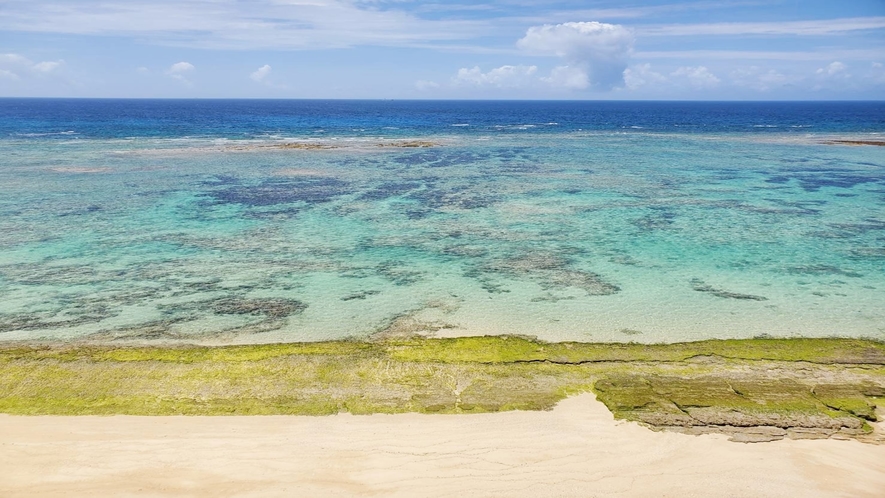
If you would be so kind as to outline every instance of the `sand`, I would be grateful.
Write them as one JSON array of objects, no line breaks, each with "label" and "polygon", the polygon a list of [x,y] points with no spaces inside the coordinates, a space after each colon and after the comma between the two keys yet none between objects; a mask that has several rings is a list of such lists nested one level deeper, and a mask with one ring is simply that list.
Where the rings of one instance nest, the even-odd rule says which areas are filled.
[{"label": "sand", "polygon": [[32,417],[0,416],[0,497],[75,496],[372,496],[509,497],[680,496],[752,497],[885,496],[885,447],[852,441],[824,440],[790,440],[752,444],[733,443],[720,435],[695,436],[653,432],[636,424],[614,421],[610,413],[589,394],[566,399],[552,411],[465,415],[393,415],[306,417],[273,416],[263,417]]}]

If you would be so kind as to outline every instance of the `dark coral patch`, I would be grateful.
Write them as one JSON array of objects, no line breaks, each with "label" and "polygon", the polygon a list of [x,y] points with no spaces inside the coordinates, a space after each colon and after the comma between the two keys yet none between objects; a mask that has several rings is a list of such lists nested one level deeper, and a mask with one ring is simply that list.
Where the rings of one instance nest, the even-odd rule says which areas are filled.
[{"label": "dark coral patch", "polygon": [[227,184],[222,188],[211,191],[207,194],[220,203],[239,204],[251,207],[271,206],[279,204],[296,203],[318,204],[331,201],[337,197],[351,193],[347,183],[337,179],[325,177],[299,177],[294,178],[266,180],[254,185],[237,183]]},{"label": "dark coral patch", "polygon": [[747,300],[764,301],[768,300],[766,297],[754,295],[737,293],[716,288],[706,283],[699,279],[692,279],[691,282],[692,289],[699,292],[705,292],[717,297],[724,298],[742,300]]},{"label": "dark coral patch", "polygon": [[276,298],[254,298],[228,297],[209,302],[211,311],[217,314],[228,314],[261,316],[265,316],[269,318],[281,318],[303,312],[308,306],[304,303],[300,301],[292,299]]}]

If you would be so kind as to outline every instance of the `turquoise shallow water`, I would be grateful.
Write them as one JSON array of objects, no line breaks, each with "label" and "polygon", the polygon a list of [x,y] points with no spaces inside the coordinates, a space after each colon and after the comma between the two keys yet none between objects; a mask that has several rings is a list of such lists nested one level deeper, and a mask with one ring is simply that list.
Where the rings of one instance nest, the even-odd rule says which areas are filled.
[{"label": "turquoise shallow water", "polygon": [[11,135],[0,143],[0,263],[0,340],[69,339],[253,343],[415,333],[431,335],[524,334],[552,340],[669,342],[710,338],[770,336],[836,336],[885,338],[885,148],[821,144],[822,134],[618,130],[538,129],[541,125],[502,132],[491,127],[475,131],[425,130],[413,136],[437,144],[426,148],[396,147],[410,130],[311,138],[312,143],[336,148],[312,150],[276,148],[287,135],[231,139],[224,137],[40,137]]}]

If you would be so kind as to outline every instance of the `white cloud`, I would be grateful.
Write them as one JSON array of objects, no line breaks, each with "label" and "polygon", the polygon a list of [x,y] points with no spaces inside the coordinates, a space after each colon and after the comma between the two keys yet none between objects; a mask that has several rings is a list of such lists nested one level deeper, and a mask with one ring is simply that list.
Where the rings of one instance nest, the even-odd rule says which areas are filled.
[{"label": "white cloud", "polygon": [[136,72],[142,75],[148,75],[152,72],[146,67],[142,66],[136,69]]},{"label": "white cloud", "polygon": [[33,69],[41,73],[49,73],[53,71],[62,65],[64,61],[45,61],[33,65]]},{"label": "white cloud", "polygon": [[171,65],[166,72],[168,76],[181,82],[188,86],[192,85],[191,81],[185,75],[195,71],[195,66],[188,62],[183,61]]},{"label": "white cloud", "polygon": [[18,54],[8,53],[4,54],[0,54],[0,64],[10,64],[25,65],[29,66],[32,65],[32,62],[26,58]]},{"label": "white cloud", "polygon": [[772,69],[759,75],[757,78],[757,83],[754,87],[760,90],[766,91],[774,87],[787,85],[790,82],[791,78]]},{"label": "white cloud", "polygon": [[819,75],[832,76],[842,73],[846,70],[847,66],[841,62],[835,61],[823,68],[819,68],[815,73]]},{"label": "white cloud", "polygon": [[26,57],[19,54],[11,53],[0,54],[0,70],[4,79],[10,79],[17,80],[23,77],[32,76],[44,76],[55,72],[64,65],[64,60],[50,61],[44,61],[35,63]]},{"label": "white cloud", "polygon": [[424,91],[428,90],[432,90],[440,87],[440,85],[433,81],[423,80],[419,80],[415,82],[415,87],[419,90]]},{"label": "white cloud", "polygon": [[537,71],[537,66],[511,65],[505,65],[483,73],[478,66],[471,68],[461,68],[453,79],[452,83],[457,86],[467,85],[476,86],[489,86],[501,88],[510,88],[526,86],[531,83],[532,77]]},{"label": "white cloud", "polygon": [[704,66],[689,67],[681,67],[669,74],[677,80],[681,80],[686,82],[692,87],[698,89],[709,89],[718,86],[721,80],[713,74]]},{"label": "white cloud", "polygon": [[124,2],[100,2],[96,0],[32,1],[3,1],[0,32],[10,31],[135,37],[147,40],[154,44],[216,49],[311,49],[351,47],[356,45],[407,46],[431,42],[471,39],[486,34],[494,27],[483,21],[440,19],[423,19],[398,8],[385,7],[349,0],[253,0],[246,2],[235,0],[128,0]]},{"label": "white cloud", "polygon": [[[561,19],[563,16],[573,18],[634,19],[646,17],[654,17],[686,11],[700,12],[698,11],[725,9],[740,5],[744,5],[758,3],[754,0],[719,0],[713,1],[702,0],[686,2],[668,2],[663,5],[648,5],[633,7],[596,8],[569,10],[564,11],[557,8],[550,16]],[[539,22],[551,22],[543,20]]]},{"label": "white cloud", "polygon": [[854,87],[853,79],[853,75],[847,71],[848,66],[840,61],[834,61],[829,64],[816,70],[813,78],[816,83],[811,89],[816,91],[823,90],[843,90]]},{"label": "white cloud", "polygon": [[520,47],[533,52],[545,54],[552,53],[560,57],[571,59],[581,59],[587,57],[614,58],[620,58],[631,48],[633,41],[632,33],[622,26],[596,22],[568,22],[564,24],[535,26],[528,29],[525,36],[517,42]]},{"label": "white cloud", "polygon": [[644,63],[625,69],[623,75],[625,83],[627,88],[634,90],[650,84],[657,84],[664,83],[668,80],[665,76],[652,70],[650,63]]},{"label": "white cloud", "polygon": [[188,62],[179,62],[170,66],[167,72],[170,74],[180,74],[195,70],[195,66]]},{"label": "white cloud", "polygon": [[[634,41],[633,33],[623,26],[596,22],[568,22],[564,24],[535,26],[528,29],[525,36],[517,41],[517,46],[532,53],[558,56],[566,60],[569,74],[574,86],[580,80],[577,71],[581,71],[586,79],[586,85],[579,88],[592,87],[605,90],[624,85],[623,75]],[[564,76],[563,69],[558,76]]]},{"label": "white cloud", "polygon": [[250,74],[250,78],[254,81],[259,83],[264,81],[267,76],[269,75],[272,70],[272,66],[266,64]]},{"label": "white cloud", "polygon": [[773,69],[766,70],[758,66],[751,66],[749,67],[735,69],[730,75],[732,83],[737,86],[750,88],[762,92],[766,92],[796,83],[802,79],[785,75]]},{"label": "white cloud", "polygon": [[802,61],[825,61],[839,58],[850,59],[868,59],[881,56],[883,50],[872,48],[865,49],[844,49],[836,50],[832,49],[807,51],[765,51],[743,50],[689,50],[667,51],[638,51],[631,54],[636,58],[642,59],[717,60],[767,60]]},{"label": "white cloud", "polygon": [[552,86],[576,90],[582,90],[588,88],[590,84],[589,76],[585,70],[579,67],[561,66],[557,66],[551,72],[549,77],[540,78],[541,80],[548,83]]},{"label": "white cloud", "polygon": [[727,35],[798,35],[814,36],[828,35],[853,31],[879,29],[885,28],[885,17],[859,17],[855,18],[823,19],[817,20],[774,22],[745,22],[665,25],[637,28],[638,33],[645,36],[661,35],[666,36]]}]

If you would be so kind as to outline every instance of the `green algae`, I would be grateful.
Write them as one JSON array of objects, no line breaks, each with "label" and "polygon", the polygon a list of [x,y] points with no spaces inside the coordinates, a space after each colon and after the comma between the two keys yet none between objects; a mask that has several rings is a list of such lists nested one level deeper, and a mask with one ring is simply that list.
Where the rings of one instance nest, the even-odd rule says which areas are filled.
[{"label": "green algae", "polygon": [[856,339],[773,339],[711,340],[686,343],[664,344],[614,343],[578,343],[574,342],[546,343],[526,338],[509,336],[483,336],[430,340],[415,339],[389,343],[390,355],[400,360],[421,361],[499,363],[534,361],[562,363],[641,361],[675,362],[701,356],[713,356],[743,360],[805,361],[816,363],[885,364],[885,343]]},{"label": "green algae", "polygon": [[[738,380],[717,375],[688,378],[624,374],[605,378],[597,382],[595,388],[599,398],[618,418],[640,421],[661,425],[697,426],[702,425],[751,425],[798,426],[802,425],[858,428],[863,425],[860,414],[845,408],[871,407],[867,397],[858,389],[847,386],[824,386],[825,389],[843,387],[840,403],[824,403],[814,395],[814,388],[792,379],[752,377]],[[801,421],[810,417],[825,417],[819,420]],[[862,411],[863,415],[875,417],[871,411]]]},{"label": "green algae", "polygon": [[363,342],[353,341],[213,347],[201,346],[172,347],[84,345],[0,346],[0,412],[23,415],[263,415],[268,414],[323,415],[345,412],[356,414],[417,412],[428,413],[475,413],[511,410],[546,410],[571,394],[592,391],[619,419],[634,420],[654,426],[711,427],[718,426],[741,427],[764,426],[867,433],[885,392],[885,345],[876,341],[845,339],[758,339],[658,345],[631,344],[547,343],[523,337],[502,336],[443,339],[405,339]]}]

